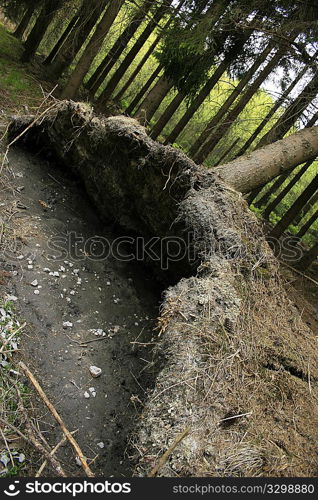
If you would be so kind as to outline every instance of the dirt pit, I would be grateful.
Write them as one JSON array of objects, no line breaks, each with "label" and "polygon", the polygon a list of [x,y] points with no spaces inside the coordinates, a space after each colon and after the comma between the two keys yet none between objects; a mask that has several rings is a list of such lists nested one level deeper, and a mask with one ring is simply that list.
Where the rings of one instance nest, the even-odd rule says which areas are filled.
[{"label": "dirt pit", "polygon": [[[14,247],[6,250],[2,268],[14,273],[7,292],[17,297],[16,305],[22,320],[27,322],[27,329],[20,346],[25,361],[35,373],[49,397],[71,431],[77,430],[76,438],[88,460],[94,460],[93,468],[96,475],[111,476],[131,476],[129,437],[135,427],[148,391],[152,388],[157,370],[152,361],[152,349],[157,336],[154,330],[160,298],[160,287],[144,268],[124,257],[111,254],[115,248],[124,256],[126,251],[116,234],[102,224],[81,188],[53,164],[16,149],[11,151],[9,157],[13,178],[12,184],[17,190],[14,196],[10,190],[2,194],[2,202],[13,215],[11,221],[14,234]],[[52,446],[61,440],[61,430],[41,406],[37,411],[42,432]],[[69,446],[65,444],[58,457],[72,475],[82,473]],[[95,378],[89,373],[92,366],[101,368],[101,375]]]}]

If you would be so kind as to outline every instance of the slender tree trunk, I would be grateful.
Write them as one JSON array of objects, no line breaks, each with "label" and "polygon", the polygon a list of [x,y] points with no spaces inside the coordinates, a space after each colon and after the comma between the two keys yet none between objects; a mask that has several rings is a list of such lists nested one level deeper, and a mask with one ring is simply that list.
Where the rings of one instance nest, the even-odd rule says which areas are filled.
[{"label": "slender tree trunk", "polygon": [[309,268],[313,262],[317,259],[318,253],[318,241],[303,257],[297,264],[296,267],[302,270],[305,270]]},{"label": "slender tree trunk", "polygon": [[308,70],[306,65],[293,81],[287,88],[283,93],[279,99],[277,100],[268,113],[256,129],[251,136],[237,153],[237,157],[241,156],[247,151],[249,147],[268,123],[275,113],[285,101],[286,99],[294,88],[299,82]]},{"label": "slender tree trunk", "polygon": [[296,235],[297,238],[301,238],[307,233],[310,228],[318,218],[318,210],[316,210],[313,215],[309,218],[307,222],[304,224]]},{"label": "slender tree trunk", "polygon": [[239,141],[240,141],[240,137],[237,137],[231,144],[224,152],[221,156],[217,162],[217,165],[220,165],[221,163],[229,154],[234,148]]},{"label": "slender tree trunk", "polygon": [[184,93],[180,92],[177,93],[177,94],[167,107],[166,109],[157,122],[154,126],[150,134],[150,136],[154,139],[156,139],[170,120],[185,98],[186,97]]},{"label": "slender tree trunk", "polygon": [[292,172],[285,172],[284,174],[278,177],[275,181],[263,195],[261,198],[257,200],[254,204],[255,207],[260,208],[266,205],[270,199],[272,195],[276,192],[289,176]]},{"label": "slender tree trunk", "polygon": [[13,34],[18,39],[22,40],[25,33],[31,21],[33,15],[35,11],[35,7],[34,5],[30,5],[26,10],[16,29]]},{"label": "slender tree trunk", "polygon": [[[262,84],[277,65],[281,59],[286,49],[281,47],[266,66],[260,73],[233,109],[228,114],[220,125],[212,133],[211,137],[206,141],[198,152],[194,156],[194,161],[201,164],[209,155],[222,138],[224,137],[228,130],[233,124],[243,110],[259,89]],[[208,135],[208,131],[205,131],[204,136]],[[217,123],[214,119],[212,123],[216,124]],[[209,123],[208,130],[211,128]]]},{"label": "slender tree trunk", "polygon": [[75,69],[71,75],[60,96],[64,99],[71,99],[75,98],[86,74],[103,43],[104,39],[108,33],[120,10],[125,0],[112,0],[97,27],[82,55]]},{"label": "slender tree trunk", "polygon": [[[161,29],[160,33],[155,40],[151,45],[136,68],[121,89],[117,94],[114,99],[117,103],[120,100],[131,85],[147,61],[154,51],[158,44],[162,38],[166,30],[172,22],[173,18],[173,14],[172,14],[166,24]],[[181,0],[176,8],[179,9],[182,7],[186,0]]]},{"label": "slender tree trunk", "polygon": [[[213,117],[205,129],[191,147],[189,153],[192,158],[197,162],[197,155],[199,158],[199,150],[204,144],[207,140],[213,131],[218,125],[220,121],[228,111],[233,103],[247,84],[248,84],[251,78],[259,68],[269,55],[273,48],[272,42],[270,43],[263,52],[257,59],[245,75],[239,82],[237,86],[223,104],[217,113]],[[201,161],[198,159],[199,163]]]},{"label": "slender tree trunk", "polygon": [[61,36],[45,60],[43,64],[46,65],[50,65],[57,55],[75,27],[79,19],[79,15],[77,14],[73,16],[73,17]]},{"label": "slender tree trunk", "polygon": [[204,86],[174,128],[166,140],[164,144],[173,144],[186,126],[194,114],[208,96],[230,63],[239,53],[243,47],[245,43],[251,35],[246,35],[239,41],[236,44],[227,54],[224,59]]},{"label": "slender tree trunk", "polygon": [[289,192],[296,184],[311,165],[314,161],[308,161],[303,166],[292,178],[288,184],[276,197],[272,202],[268,205],[263,213],[263,217],[266,219],[269,219],[269,217],[272,212],[279,204]]},{"label": "slender tree trunk", "polygon": [[109,100],[117,86],[133,61],[159,22],[166,13],[173,0],[165,0],[163,5],[154,13],[153,18],[148,24],[144,30],[140,35],[132,47],[127,54],[117,70],[115,72],[100,95],[97,101],[99,107],[105,104]]},{"label": "slender tree trunk", "polygon": [[149,123],[151,119],[159,107],[163,100],[172,88],[173,86],[173,82],[168,80],[163,74],[159,79],[155,85],[140,105],[135,115],[138,120],[145,125]]},{"label": "slender tree trunk", "polygon": [[52,72],[58,79],[71,64],[75,58],[98,21],[100,16],[110,0],[84,0],[79,10],[78,15],[79,19],[76,26],[72,33],[72,36],[68,37],[62,48],[52,64]]},{"label": "slender tree trunk", "polygon": [[127,45],[144,20],[145,16],[151,8],[151,3],[147,0],[146,0],[138,10],[127,27],[119,37],[111,48],[108,53],[85,85],[91,92],[94,95],[107,76],[109,72],[118,60],[120,56],[127,46]]},{"label": "slender tree trunk", "polygon": [[296,216],[307,201],[311,198],[318,188],[318,173],[302,193],[288,210],[275,227],[271,231],[268,235],[272,238],[279,238],[290,225],[294,220],[295,216]]},{"label": "slender tree trunk", "polygon": [[[180,90],[163,113],[157,122],[154,126],[150,134],[153,139],[157,138],[163,130],[186,97],[185,93]],[[213,2],[213,4],[208,10],[205,14],[205,18],[210,18],[210,22],[211,26],[215,24],[218,19],[226,9],[227,7],[223,0],[219,1]]]},{"label": "slender tree trunk", "polygon": [[149,89],[153,83],[159,75],[162,69],[162,65],[158,65],[149,78],[127,108],[126,113],[129,115],[133,115],[133,112],[136,107],[140,101]]},{"label": "slender tree trunk", "polygon": [[46,0],[36,21],[25,43],[24,48],[24,52],[21,59],[22,62],[29,62],[34,56],[42,40],[46,33],[49,26],[53,19],[56,12],[60,7],[62,3],[62,0]]},{"label": "slender tree trunk", "polygon": [[[131,85],[147,61],[154,51],[158,44],[161,40],[166,30],[171,23],[173,19],[173,15],[172,14],[166,24],[162,28],[160,33],[155,40],[151,45],[136,68],[121,89],[117,94],[114,99],[117,103],[120,100]],[[178,8],[182,7],[186,0],[181,0],[177,7]]]},{"label": "slender tree trunk", "polygon": [[283,137],[307,107],[317,93],[318,89],[318,72],[313,76],[300,94],[290,105],[281,116],[271,130],[265,134],[256,147],[262,147],[262,146],[273,142]]},{"label": "slender tree trunk", "polygon": [[304,206],[301,210],[296,216],[294,220],[295,220],[295,224],[298,225],[301,221],[312,208],[318,201],[318,192],[311,197],[311,198]]},{"label": "slender tree trunk", "polygon": [[219,175],[223,180],[242,193],[248,193],[259,186],[266,184],[270,180],[304,162],[315,159],[318,154],[318,126],[310,128],[305,128],[298,132],[265,147],[258,149],[247,155],[238,158],[228,163],[213,169],[213,173]]}]

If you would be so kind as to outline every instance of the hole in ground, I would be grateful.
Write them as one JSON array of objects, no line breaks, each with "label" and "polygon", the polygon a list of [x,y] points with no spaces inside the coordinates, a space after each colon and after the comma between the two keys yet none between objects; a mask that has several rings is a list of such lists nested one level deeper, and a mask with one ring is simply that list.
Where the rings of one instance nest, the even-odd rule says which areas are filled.
[{"label": "hole in ground", "polygon": [[[128,440],[135,428],[148,391],[152,388],[159,366],[152,364],[152,350],[156,341],[155,326],[162,289],[151,272],[139,263],[120,260],[110,252],[107,256],[99,257],[95,251],[98,237],[111,247],[118,235],[100,222],[85,193],[76,182],[53,164],[16,149],[10,152],[10,163],[15,175],[14,184],[18,191],[19,209],[13,222],[19,245],[15,254],[8,250],[5,259],[16,271],[12,292],[18,297],[18,306],[21,316],[29,325],[28,337],[24,337],[21,348],[30,367],[37,375],[49,397],[62,416],[70,430],[78,429],[76,438],[88,459],[95,459],[94,466],[97,475],[131,475],[130,446]],[[46,438],[54,445],[61,439],[60,429],[46,412],[38,414],[41,428]],[[61,450],[59,459],[72,474],[81,474],[70,448],[67,444]],[[102,369],[101,377],[93,378],[89,370],[92,365]],[[12,195],[8,192],[6,196],[8,204]]]}]

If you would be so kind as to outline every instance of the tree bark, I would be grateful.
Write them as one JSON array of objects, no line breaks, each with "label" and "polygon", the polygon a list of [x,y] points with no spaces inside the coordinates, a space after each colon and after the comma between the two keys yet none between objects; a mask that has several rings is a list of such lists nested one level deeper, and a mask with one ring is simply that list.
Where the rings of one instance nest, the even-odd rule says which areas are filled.
[{"label": "tree bark", "polygon": [[126,108],[126,113],[129,115],[133,115],[134,110],[143,97],[149,89],[159,75],[162,69],[162,65],[158,65],[149,78],[138,93],[129,105],[127,109]]},{"label": "tree bark", "polygon": [[61,49],[76,25],[79,19],[79,15],[77,14],[73,16],[73,17],[66,28],[63,33],[54,46],[50,53],[45,60],[43,64],[47,65],[51,64]]},{"label": "tree bark", "polygon": [[140,35],[132,47],[127,54],[117,70],[115,72],[100,95],[97,101],[98,106],[101,107],[109,100],[117,86],[133,61],[151,34],[156,27],[158,23],[167,11],[173,0],[165,0],[163,5],[155,12],[152,20],[148,24],[144,30]]},{"label": "tree bark", "polygon": [[163,100],[172,88],[173,86],[173,82],[168,80],[163,74],[159,79],[155,85],[140,105],[137,111],[134,116],[144,125],[148,124],[160,105]]},{"label": "tree bark", "polygon": [[316,210],[312,216],[308,219],[308,221],[304,224],[296,235],[297,238],[302,238],[308,231],[313,224],[318,218],[318,210]]},{"label": "tree bark", "polygon": [[33,15],[35,11],[35,5],[30,5],[26,10],[21,20],[13,34],[18,39],[22,40],[25,33],[31,21]]},{"label": "tree bark", "polygon": [[249,193],[254,189],[265,184],[274,178],[298,165],[315,158],[318,154],[318,126],[310,128],[305,128],[298,132],[272,144],[266,146],[221,166],[214,168],[213,172],[220,176],[223,180],[242,193]]},{"label": "tree bark", "polygon": [[288,210],[275,227],[271,231],[268,235],[272,238],[279,238],[294,220],[295,217],[299,212],[305,203],[311,198],[318,188],[318,173],[302,193]]},{"label": "tree bark", "polygon": [[113,45],[103,60],[89,79],[85,85],[88,90],[90,90],[92,95],[95,95],[98,89],[105,79],[109,72],[118,60],[120,56],[127,46],[127,45],[142,23],[146,15],[151,8],[151,3],[147,0],[146,0],[135,14],[129,24]]},{"label": "tree bark", "polygon": [[[282,176],[280,180],[279,178],[270,189],[270,194],[273,194],[282,184],[288,176],[288,174]],[[250,205],[264,187],[260,185],[260,187],[254,190],[253,190],[248,199]],[[318,110],[310,119],[307,123],[305,128],[308,128],[314,126],[318,118]],[[269,136],[264,142],[263,146],[267,144],[270,138]],[[289,123],[290,127],[295,123],[294,122],[291,119]],[[262,140],[258,143],[257,148],[261,147]],[[262,199],[264,200],[268,199],[265,192],[265,194]],[[258,206],[261,202],[261,200],[259,200],[259,202],[254,205]],[[294,116],[295,120],[297,119],[297,115]],[[286,133],[289,129],[284,132]]]},{"label": "tree bark", "polygon": [[75,69],[71,75],[61,94],[61,99],[71,99],[75,98],[86,74],[89,69],[103,42],[118,14],[125,0],[113,0],[109,5],[101,20],[97,26]]},{"label": "tree bark", "polygon": [[21,59],[22,62],[29,62],[35,54],[42,40],[45,35],[48,28],[53,19],[56,12],[60,7],[62,3],[62,0],[46,0],[42,9],[25,43],[24,48],[24,52]]}]

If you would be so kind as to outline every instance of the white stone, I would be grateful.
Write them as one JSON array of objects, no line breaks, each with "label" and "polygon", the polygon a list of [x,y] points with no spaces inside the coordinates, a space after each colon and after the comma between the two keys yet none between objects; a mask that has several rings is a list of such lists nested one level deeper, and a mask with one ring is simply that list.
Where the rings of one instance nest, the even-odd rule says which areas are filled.
[{"label": "white stone", "polygon": [[31,285],[35,287],[39,286],[38,285],[38,281],[36,280],[35,279],[32,283],[31,281]]},{"label": "white stone", "polygon": [[69,322],[70,321],[66,321],[64,322],[63,323],[63,328],[73,327],[73,323]]},{"label": "white stone", "polygon": [[96,366],[93,365],[89,367],[90,375],[91,373],[92,377],[96,378],[100,376],[102,372],[102,369]]}]

